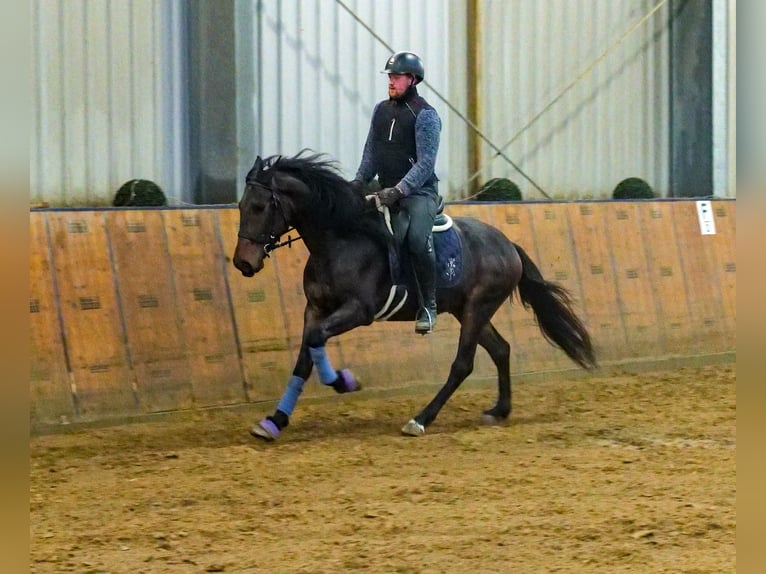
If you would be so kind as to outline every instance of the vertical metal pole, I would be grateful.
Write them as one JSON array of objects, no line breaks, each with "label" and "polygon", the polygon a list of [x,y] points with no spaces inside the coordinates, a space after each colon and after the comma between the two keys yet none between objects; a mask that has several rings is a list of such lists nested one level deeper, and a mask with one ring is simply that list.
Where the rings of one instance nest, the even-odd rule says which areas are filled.
[{"label": "vertical metal pole", "polygon": [[191,169],[189,157],[188,122],[189,108],[188,83],[188,42],[187,38],[189,21],[186,15],[188,4],[181,2],[162,2],[159,6],[161,27],[160,34],[161,48],[160,52],[163,63],[161,75],[163,123],[161,136],[163,140],[163,172],[166,194],[172,199],[171,203],[191,202],[192,198],[189,184]]},{"label": "vertical metal pole", "polygon": [[198,204],[219,204],[237,202],[237,157],[236,78],[234,0],[218,0],[214,2],[206,2],[202,0],[191,0],[186,3],[188,55],[189,155],[189,164],[192,169],[190,185],[194,202]]},{"label": "vertical metal pole", "polygon": [[728,104],[729,79],[728,62],[728,49],[730,42],[728,35],[728,0],[713,0],[712,14],[712,143],[713,195],[723,197],[728,195],[729,171]]},{"label": "vertical metal pole", "polygon": [[669,32],[670,46],[670,151],[670,195],[676,197],[693,197],[713,195],[713,101],[712,0],[672,0]]},{"label": "vertical metal pole", "polygon": [[[467,28],[466,32],[467,40],[466,76],[467,80],[467,118],[477,126],[481,127],[481,109],[479,93],[479,89],[481,82],[481,41],[480,28],[481,0],[467,0]],[[481,167],[481,138],[474,130],[470,130],[468,137],[468,173],[477,173]],[[478,179],[474,179],[468,183],[468,189],[463,190],[466,197],[473,196],[478,190],[480,183]]]}]

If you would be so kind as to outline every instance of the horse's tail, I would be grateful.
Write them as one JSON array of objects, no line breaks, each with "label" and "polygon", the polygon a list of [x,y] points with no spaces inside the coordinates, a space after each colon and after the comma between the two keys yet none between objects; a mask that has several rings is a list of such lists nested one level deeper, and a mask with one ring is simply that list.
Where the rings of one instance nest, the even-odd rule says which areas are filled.
[{"label": "horse's tail", "polygon": [[520,246],[514,244],[522,262],[522,275],[518,285],[519,296],[523,306],[533,310],[538,326],[547,340],[564,351],[574,362],[586,369],[595,368],[597,364],[590,337],[584,325],[574,311],[569,293],[564,287],[544,279],[537,266]]}]

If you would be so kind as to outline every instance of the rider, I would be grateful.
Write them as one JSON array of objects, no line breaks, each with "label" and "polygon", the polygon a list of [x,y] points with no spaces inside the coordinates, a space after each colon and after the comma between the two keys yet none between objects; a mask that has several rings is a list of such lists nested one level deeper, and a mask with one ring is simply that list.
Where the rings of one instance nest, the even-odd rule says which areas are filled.
[{"label": "rider", "polygon": [[432,229],[439,202],[437,179],[434,170],[440,139],[441,121],[435,109],[418,94],[416,85],[424,80],[424,66],[420,57],[411,52],[404,51],[393,54],[387,61],[383,73],[388,74],[388,99],[377,103],[373,111],[370,127],[355,180],[368,184],[376,175],[382,188],[377,194],[381,204],[391,207],[396,205],[409,214],[410,222],[407,237],[407,247],[413,262],[421,305],[416,318],[415,332],[423,334],[430,333],[435,325],[437,314],[435,290],[436,276]]}]

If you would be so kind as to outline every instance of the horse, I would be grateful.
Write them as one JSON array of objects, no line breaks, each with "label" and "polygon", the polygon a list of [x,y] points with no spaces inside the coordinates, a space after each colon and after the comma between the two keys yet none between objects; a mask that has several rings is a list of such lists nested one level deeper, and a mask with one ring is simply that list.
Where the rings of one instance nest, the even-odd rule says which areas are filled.
[{"label": "horse", "polygon": [[[382,318],[394,321],[413,321],[419,306],[414,296],[389,309],[392,298],[401,298],[391,270],[390,234],[380,213],[358,185],[343,178],[336,162],[324,154],[303,151],[292,157],[277,155],[262,159],[259,155],[246,176],[244,190],[239,203],[239,230],[232,262],[244,277],[252,277],[263,269],[265,260],[272,251],[295,240],[281,241],[281,237],[293,228],[299,234],[310,254],[303,272],[303,286],[306,300],[301,346],[293,372],[275,412],[250,428],[251,435],[273,442],[286,427],[307,379],[316,365],[320,381],[339,393],[356,392],[362,387],[349,369],[334,370],[324,349],[327,340]],[[597,366],[590,335],[575,311],[569,292],[561,285],[546,280],[527,253],[495,227],[469,217],[454,217],[453,226],[462,247],[462,272],[451,287],[437,287],[437,312],[452,314],[460,323],[458,346],[447,379],[432,400],[400,429],[405,436],[421,436],[462,382],[472,373],[477,344],[486,350],[497,369],[497,402],[482,414],[484,422],[503,422],[511,413],[510,345],[490,322],[497,309],[516,293],[523,307],[532,309],[542,336],[586,370]],[[408,285],[408,292],[416,292],[414,284]]]}]

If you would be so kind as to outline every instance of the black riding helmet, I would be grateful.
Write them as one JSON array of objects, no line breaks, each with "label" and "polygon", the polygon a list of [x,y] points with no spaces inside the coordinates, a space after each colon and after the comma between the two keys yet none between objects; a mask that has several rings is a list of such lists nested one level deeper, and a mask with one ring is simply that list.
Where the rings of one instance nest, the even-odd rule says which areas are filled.
[{"label": "black riding helmet", "polygon": [[424,66],[421,58],[412,52],[402,51],[394,54],[387,60],[385,68],[381,73],[406,74],[412,74],[415,78],[415,84],[422,82],[424,78]]}]

